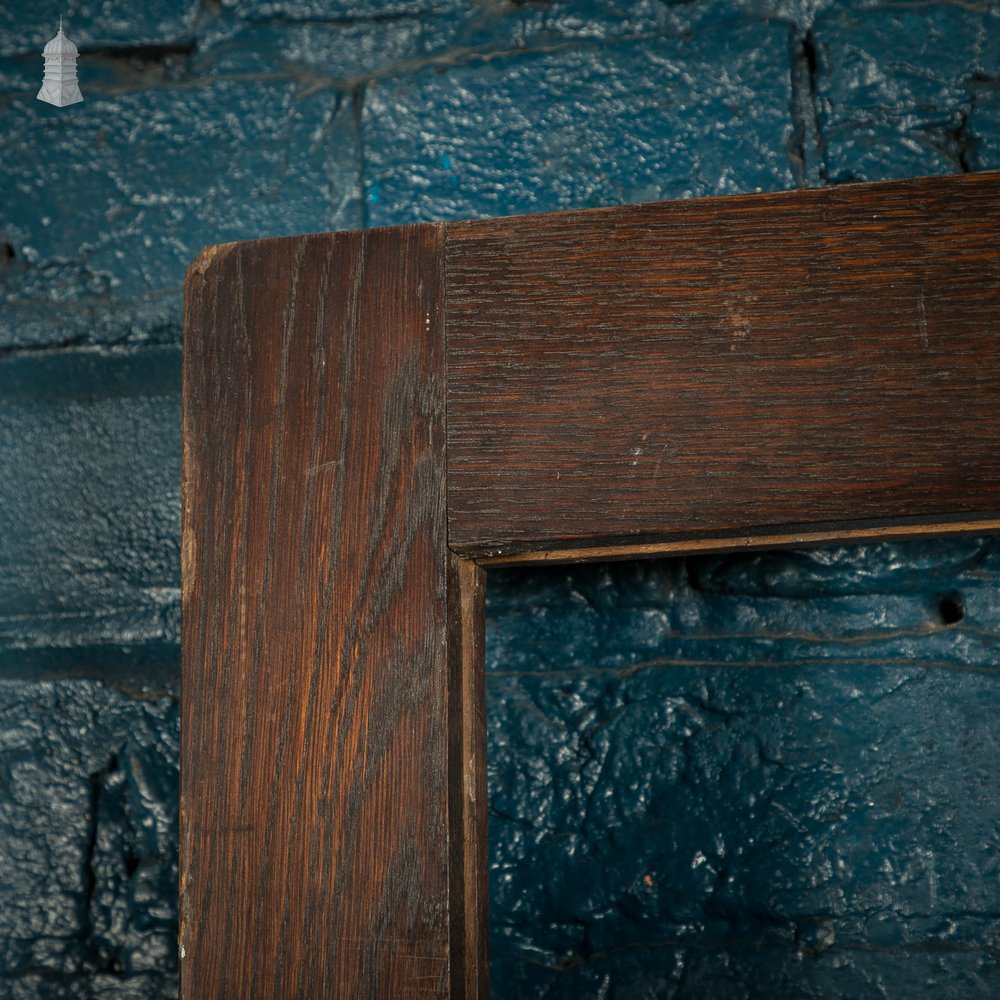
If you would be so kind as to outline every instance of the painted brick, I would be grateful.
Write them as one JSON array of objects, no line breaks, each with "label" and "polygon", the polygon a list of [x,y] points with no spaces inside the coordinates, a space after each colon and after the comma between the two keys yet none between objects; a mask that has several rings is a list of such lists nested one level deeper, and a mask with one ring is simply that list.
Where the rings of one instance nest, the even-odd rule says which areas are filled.
[{"label": "painted brick", "polygon": [[81,51],[101,47],[152,45],[157,46],[184,44],[193,37],[197,17],[201,4],[196,0],[148,0],[135,4],[110,2],[106,0],[84,0],[71,4],[54,0],[32,0],[31,4],[6,3],[0,7],[0,56],[21,53],[37,54],[40,67],[42,46],[56,33],[62,14],[66,33]]},{"label": "painted brick", "polygon": [[658,39],[517,55],[459,66],[445,73],[432,69],[376,82],[367,93],[362,124],[365,137],[365,184],[369,222],[373,225],[508,214],[792,186],[787,150],[791,93],[786,28],[743,24],[718,29],[709,39]]},{"label": "painted brick", "polygon": [[[910,5],[788,0],[688,3],[569,0],[521,4],[490,0],[244,0],[116,5],[83,0],[69,12],[86,103],[60,111],[35,102],[44,44],[60,11],[46,1],[0,8],[0,352],[0,449],[6,457],[0,497],[0,856],[0,995],[16,998],[175,996],[179,402],[180,278],[200,246],[221,240],[437,218],[467,217],[1000,166],[1000,6],[969,3]],[[998,541],[958,540],[490,574],[488,634],[494,997],[984,997],[997,995],[998,906],[995,702],[1000,560]]]},{"label": "painted brick", "polygon": [[958,950],[929,958],[922,964],[927,974],[917,981],[909,954],[880,950],[869,953],[858,951],[845,957],[843,952],[783,953],[756,944],[735,946],[724,951],[666,946],[623,949],[612,954],[595,956],[584,964],[564,970],[552,970],[540,965],[527,974],[521,968],[504,975],[503,996],[538,997],[548,1000],[580,1000],[584,998],[636,998],[640,1000],[680,1000],[684,998],[727,1000],[787,997],[815,1000],[870,997],[901,998],[947,996],[975,1000],[995,997],[996,966],[981,954],[964,954]]},{"label": "painted brick", "polygon": [[461,24],[453,15],[389,20],[277,24],[249,22],[237,17],[217,20],[201,41],[195,67],[207,66],[214,73],[269,73],[280,67],[298,77],[304,89],[349,87],[374,75],[392,73],[397,65],[431,59],[446,52]]},{"label": "painted brick", "polygon": [[819,64],[817,84],[827,180],[834,182],[916,176],[1000,165],[1000,160],[977,157],[969,119],[979,77],[1000,77],[1000,9],[995,5],[938,4],[906,9],[887,6],[861,12],[850,7],[834,7],[816,19],[815,27]]},{"label": "painted brick", "polygon": [[0,991],[5,997],[176,997],[176,933],[178,714],[175,700],[137,701],[94,682],[65,681],[58,683],[0,683],[0,771],[5,789],[0,801],[0,835],[4,859],[0,872]]},{"label": "painted brick", "polygon": [[272,19],[292,21],[306,21],[388,19],[417,15],[424,16],[457,9],[464,6],[463,0],[220,0],[222,7],[236,12],[238,16],[247,20],[264,21]]},{"label": "painted brick", "polygon": [[967,127],[972,139],[972,159],[977,169],[986,169],[992,166],[1000,166],[1000,72],[993,79],[987,78],[977,82],[973,90],[973,101]]},{"label": "painted brick", "polygon": [[4,457],[4,475],[0,479],[0,529],[5,555],[0,565],[0,642],[19,648],[112,642],[122,644],[177,640],[179,587],[180,396],[180,350],[164,346],[131,353],[79,351],[13,356],[0,361],[0,452]]},{"label": "painted brick", "polygon": [[993,724],[1000,628],[1000,540],[942,541],[489,574],[487,633],[493,996],[930,996],[952,977],[968,998],[993,996],[1000,969],[994,945],[1000,937],[1000,884],[997,873],[1000,783],[992,763],[1000,748]]},{"label": "painted brick", "polygon": [[[70,109],[58,109],[29,98],[13,101],[3,119],[6,169],[0,173],[0,204],[4,205],[0,239],[10,244],[15,258],[3,271],[4,312],[0,327],[0,346],[76,341],[94,342],[93,317],[123,304],[133,310],[126,336],[138,324],[140,338],[149,331],[148,319],[174,333],[179,330],[180,288],[185,267],[204,245],[237,239],[351,227],[359,224],[355,132],[352,111],[333,93],[306,94],[296,80],[221,80],[197,86],[152,86],[120,94],[95,92]],[[152,297],[153,317],[144,317],[145,298]],[[168,315],[164,316],[163,290],[169,293]],[[121,317],[109,325],[121,330]]]}]

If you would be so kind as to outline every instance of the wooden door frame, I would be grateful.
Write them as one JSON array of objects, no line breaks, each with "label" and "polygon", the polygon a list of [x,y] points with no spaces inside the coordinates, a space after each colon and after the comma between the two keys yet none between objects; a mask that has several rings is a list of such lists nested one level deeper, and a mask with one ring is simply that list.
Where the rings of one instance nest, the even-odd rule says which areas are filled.
[{"label": "wooden door frame", "polygon": [[487,998],[486,691],[483,673],[485,567],[551,560],[574,561],[1000,530],[1000,172],[455,223],[261,240],[209,248],[189,269],[185,294],[182,740],[180,949],[183,997]]}]

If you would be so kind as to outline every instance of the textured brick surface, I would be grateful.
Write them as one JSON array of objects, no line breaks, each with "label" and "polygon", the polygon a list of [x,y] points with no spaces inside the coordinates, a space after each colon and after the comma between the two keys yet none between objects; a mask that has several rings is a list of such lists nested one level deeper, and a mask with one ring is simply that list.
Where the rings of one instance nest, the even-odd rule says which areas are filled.
[{"label": "textured brick surface", "polygon": [[3,859],[0,875],[0,992],[3,996],[118,997],[176,995],[176,941],[177,705],[169,699],[138,701],[92,681],[63,681],[54,683],[0,683],[0,849]]},{"label": "textured brick surface", "polygon": [[16,355],[0,361],[0,448],[5,471],[0,480],[0,534],[4,545],[0,571],[0,643],[17,648],[102,643],[178,642],[179,632],[180,350],[171,346],[126,353],[80,351]]},{"label": "textured brick surface", "polygon": [[[179,341],[180,291],[184,268],[204,245],[260,235],[345,228],[358,225],[354,121],[337,95],[306,94],[294,79],[195,79],[185,65],[169,59],[154,66],[154,79],[144,86],[141,70],[111,68],[103,89],[96,85],[69,120],[62,110],[34,100],[15,101],[0,122],[5,148],[5,168],[0,174],[0,201],[4,206],[3,233],[14,255],[1,274],[6,303],[0,325],[0,346],[157,339]],[[29,141],[13,144],[12,136],[30,137]]]},{"label": "textured brick surface", "polygon": [[57,0],[33,0],[29,3],[10,1],[0,7],[0,55],[40,53],[42,46],[55,34],[60,16],[64,16],[66,31],[82,51],[95,48],[130,47],[141,45],[182,45],[191,41],[200,5],[198,0],[145,0],[141,3],[111,2],[107,0],[91,0],[70,4]]},{"label": "textured brick surface", "polygon": [[221,0],[221,7],[236,11],[241,18],[260,21],[272,19],[293,21],[359,20],[382,19],[426,15],[438,12],[462,9],[464,3],[460,0]]},{"label": "textured brick surface", "polygon": [[994,726],[1000,629],[1000,543],[990,540],[907,544],[490,574],[488,648],[494,996],[931,996],[951,983],[955,996],[993,997],[1000,979],[1000,781],[994,765],[1000,746]]},{"label": "textured brick surface", "polygon": [[720,28],[704,39],[663,38],[572,47],[553,41],[550,51],[511,52],[485,62],[474,61],[445,73],[432,66],[411,75],[380,80],[369,91],[362,123],[366,142],[365,190],[371,224],[502,215],[792,186],[786,149],[791,133],[787,30],[756,24]]},{"label": "textured brick surface", "polygon": [[996,138],[995,126],[978,113],[977,103],[1000,77],[1000,6],[993,4],[938,4],[907,8],[888,5],[868,11],[833,8],[819,17],[815,27],[819,66],[817,94],[824,145],[826,177],[832,182],[869,180],[981,169],[998,164],[989,151]]},{"label": "textured brick surface", "polygon": [[[184,266],[204,243],[288,233],[1000,167],[1000,6],[994,3],[597,0],[230,0],[60,5],[44,0],[0,5],[0,560],[0,997],[167,997],[175,994],[179,400],[180,289]],[[999,615],[997,543],[967,540],[490,575],[489,692],[494,995],[498,997],[985,997],[1000,994],[1000,858],[995,715]],[[84,104],[59,110],[36,101],[44,45],[62,12],[79,49]]]}]

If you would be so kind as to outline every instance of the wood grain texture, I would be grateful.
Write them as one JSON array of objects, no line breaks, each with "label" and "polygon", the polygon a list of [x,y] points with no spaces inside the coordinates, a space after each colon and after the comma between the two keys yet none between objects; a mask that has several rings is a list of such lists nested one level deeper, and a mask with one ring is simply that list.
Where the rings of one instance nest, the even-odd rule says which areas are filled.
[{"label": "wood grain texture", "polygon": [[469,222],[448,226],[446,253],[448,364],[448,492],[450,544],[467,553],[495,555],[724,534],[791,534],[805,525],[827,530],[892,521],[995,519],[1000,505],[1000,191],[999,173]]},{"label": "wood grain texture", "polygon": [[453,997],[465,1000],[487,1000],[489,993],[488,940],[488,832],[487,743],[485,669],[485,613],[486,571],[473,561],[452,555],[449,564],[449,708],[451,752],[449,812],[451,831],[451,912]]},{"label": "wood grain texture", "polygon": [[449,996],[447,682],[447,559],[444,499],[444,403],[440,226],[257,241],[214,248],[192,266],[187,284],[184,419],[184,591],[181,948],[184,998],[424,998]]},{"label": "wood grain texture", "polygon": [[185,309],[181,934],[183,997],[200,998],[487,998],[486,699],[483,678],[484,562],[627,556],[998,528],[1000,517],[1000,174],[984,175],[229,244],[207,251],[189,270]]}]

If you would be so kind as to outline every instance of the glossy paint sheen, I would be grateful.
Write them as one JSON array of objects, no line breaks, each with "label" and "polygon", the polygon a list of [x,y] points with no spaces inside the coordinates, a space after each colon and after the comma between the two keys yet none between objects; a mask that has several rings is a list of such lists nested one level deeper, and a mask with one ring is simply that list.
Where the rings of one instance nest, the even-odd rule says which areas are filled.
[{"label": "glossy paint sheen", "polygon": [[1000,749],[994,727],[999,560],[996,541],[969,539],[546,569],[497,570],[489,574],[487,665],[491,807],[490,811],[493,996],[795,997],[928,996],[991,997],[996,987],[998,778],[990,760]]}]

